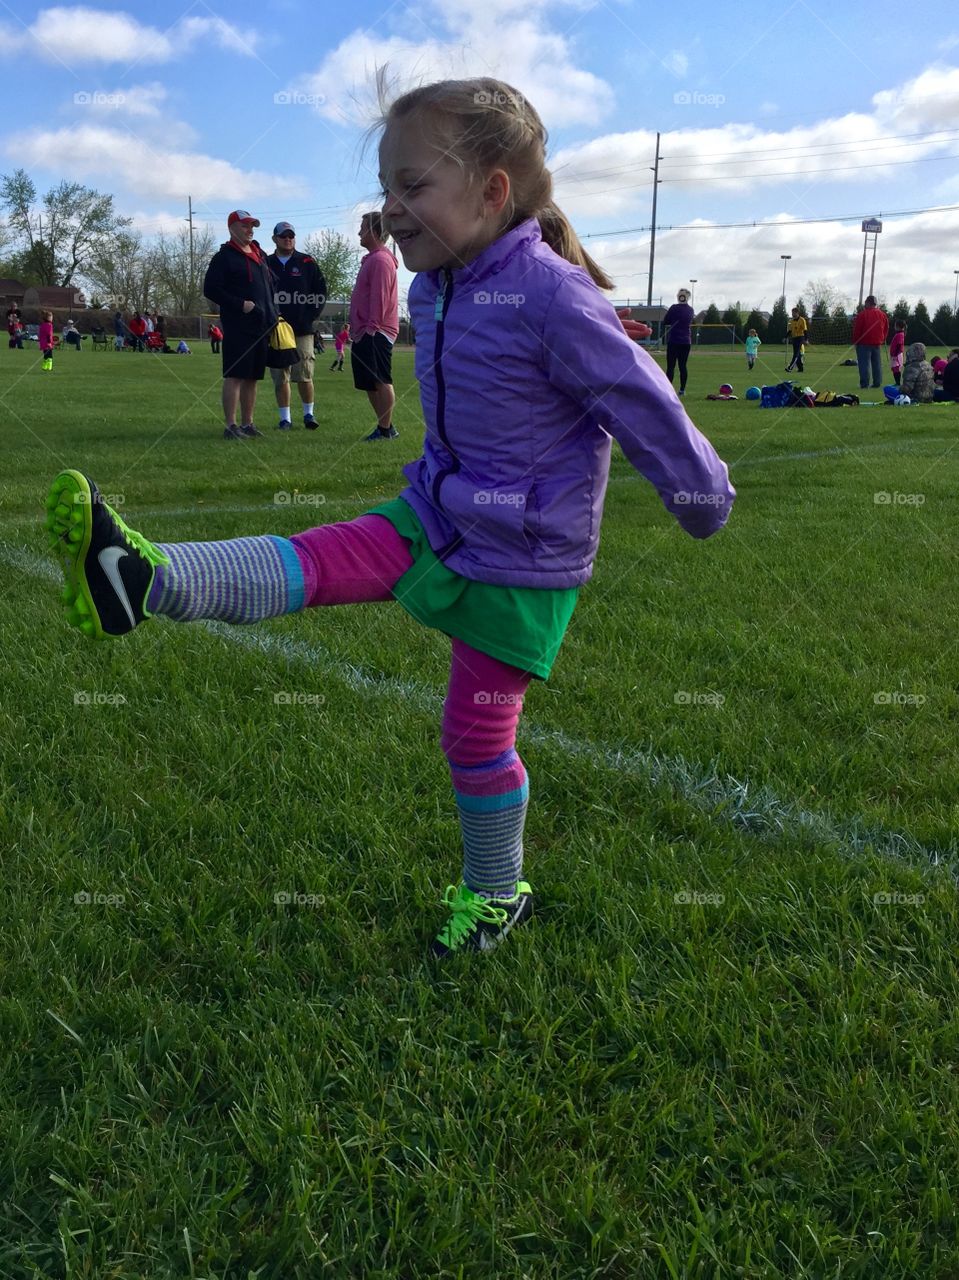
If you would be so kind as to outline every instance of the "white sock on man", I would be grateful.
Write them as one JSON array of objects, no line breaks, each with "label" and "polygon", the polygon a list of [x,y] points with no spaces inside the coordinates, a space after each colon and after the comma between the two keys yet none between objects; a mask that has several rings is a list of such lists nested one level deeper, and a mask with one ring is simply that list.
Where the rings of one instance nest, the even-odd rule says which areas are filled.
[{"label": "white sock on man", "polygon": [[291,422],[291,411],[289,407],[280,407],[279,411],[280,417],[280,421]]},{"label": "white sock on man", "polygon": [[313,416],[314,406],[314,402],[308,402],[310,403],[303,402],[303,413],[304,417],[308,417]]}]

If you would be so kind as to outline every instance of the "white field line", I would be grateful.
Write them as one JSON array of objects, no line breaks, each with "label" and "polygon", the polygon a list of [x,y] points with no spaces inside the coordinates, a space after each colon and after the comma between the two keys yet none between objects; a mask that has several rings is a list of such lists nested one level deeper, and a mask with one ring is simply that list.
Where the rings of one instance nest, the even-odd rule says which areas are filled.
[{"label": "white field line", "polygon": [[[807,810],[797,803],[779,798],[771,789],[700,768],[680,756],[664,756],[648,748],[626,748],[574,738],[531,721],[523,721],[520,733],[524,739],[601,769],[641,779],[648,785],[668,787],[693,808],[772,843],[784,837],[835,845],[851,857],[871,851],[906,862],[922,870],[942,866],[955,878],[956,846],[943,849],[925,846],[906,833],[871,826],[862,818],[833,818],[828,812]],[[285,658],[290,664],[308,666],[313,673],[334,679],[360,696],[390,696],[402,699],[419,711],[439,715],[444,694],[419,682],[369,672],[335,657],[319,646],[273,632],[215,622],[198,624],[222,641],[275,658]],[[61,572],[52,562],[29,549],[0,543],[0,560],[28,575],[56,582],[62,581]]]}]

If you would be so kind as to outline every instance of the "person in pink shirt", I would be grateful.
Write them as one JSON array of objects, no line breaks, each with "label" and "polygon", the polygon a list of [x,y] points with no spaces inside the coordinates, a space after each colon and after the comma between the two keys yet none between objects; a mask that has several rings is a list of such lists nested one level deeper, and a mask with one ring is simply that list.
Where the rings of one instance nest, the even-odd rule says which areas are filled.
[{"label": "person in pink shirt", "polygon": [[397,260],[386,246],[380,211],[363,213],[359,233],[360,242],[368,252],[362,260],[351,298],[349,324],[352,335],[351,362],[355,388],[366,392],[377,418],[377,427],[364,439],[369,442],[396,438],[399,433],[391,422],[395,400],[391,367],[392,349],[399,332],[398,311]]},{"label": "person in pink shirt", "polygon": [[905,339],[905,322],[900,320],[896,322],[894,335],[890,343],[889,353],[892,375],[896,386],[900,386],[904,361]]},{"label": "person in pink shirt", "polygon": [[336,335],[334,340],[336,356],[330,370],[343,371],[344,349],[350,340],[350,328],[347,322],[343,327]]},{"label": "person in pink shirt", "polygon": [[38,327],[38,345],[42,355],[42,371],[52,371],[53,365],[54,334],[53,329],[53,315],[51,311],[42,311],[41,316],[41,321]]}]

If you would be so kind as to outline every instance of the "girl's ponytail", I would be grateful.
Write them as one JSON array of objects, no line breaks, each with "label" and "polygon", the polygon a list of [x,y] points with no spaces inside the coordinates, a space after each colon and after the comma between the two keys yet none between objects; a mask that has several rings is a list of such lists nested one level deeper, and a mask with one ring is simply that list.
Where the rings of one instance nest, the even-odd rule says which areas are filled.
[{"label": "girl's ponytail", "polygon": [[610,291],[614,286],[613,282],[594,259],[586,252],[567,218],[551,199],[547,205],[536,213],[544,242],[560,256],[572,263],[585,269],[599,288]]}]

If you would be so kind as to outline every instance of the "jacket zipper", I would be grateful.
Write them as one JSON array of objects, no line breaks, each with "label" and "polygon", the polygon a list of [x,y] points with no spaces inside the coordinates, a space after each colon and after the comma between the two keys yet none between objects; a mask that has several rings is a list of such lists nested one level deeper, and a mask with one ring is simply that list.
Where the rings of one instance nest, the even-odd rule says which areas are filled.
[{"label": "jacket zipper", "polygon": [[[434,348],[434,366],[437,388],[436,413],[436,425],[437,433],[444,447],[451,453],[452,465],[437,472],[432,485],[432,497],[435,504],[439,505],[439,494],[442,483],[445,478],[459,469],[459,464],[449,447],[449,442],[445,425],[445,404],[446,390],[441,361],[444,337],[444,322],[451,303],[453,288],[452,273],[448,268],[444,268],[442,281],[434,305],[434,318],[436,325],[436,332]],[[458,540],[458,536],[440,555],[448,554]]]}]

